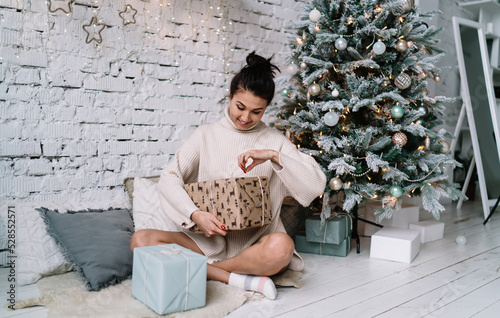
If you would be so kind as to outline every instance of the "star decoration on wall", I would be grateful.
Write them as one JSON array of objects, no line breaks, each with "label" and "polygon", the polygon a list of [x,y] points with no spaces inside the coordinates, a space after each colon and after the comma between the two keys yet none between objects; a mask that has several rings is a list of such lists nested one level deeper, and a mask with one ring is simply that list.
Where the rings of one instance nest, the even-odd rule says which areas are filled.
[{"label": "star decoration on wall", "polygon": [[47,0],[48,10],[53,13],[54,13],[59,10],[63,11],[64,13],[68,14],[72,12],[72,8],[71,5],[76,1],[74,0],[62,0],[64,1],[58,0]]},{"label": "star decoration on wall", "polygon": [[100,43],[102,42],[102,37],[101,33],[104,28],[105,28],[105,24],[100,23],[99,24],[96,16],[93,16],[89,24],[85,25],[83,25],[83,30],[87,33],[86,42],[88,44],[93,41]]},{"label": "star decoration on wall", "polygon": [[119,12],[119,16],[121,17],[123,21],[123,25],[125,26],[129,24],[135,24],[136,22],[135,15],[136,17],[137,11],[137,10],[133,8],[130,4],[127,4],[124,10]]}]

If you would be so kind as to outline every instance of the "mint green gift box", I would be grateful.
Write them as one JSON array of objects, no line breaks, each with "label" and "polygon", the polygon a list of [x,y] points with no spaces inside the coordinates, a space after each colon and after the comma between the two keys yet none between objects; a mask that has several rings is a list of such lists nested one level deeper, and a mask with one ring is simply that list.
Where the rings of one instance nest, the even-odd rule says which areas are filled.
[{"label": "mint green gift box", "polygon": [[134,248],[132,278],[132,296],[145,304],[160,315],[192,309],[205,306],[206,298],[207,264],[207,257],[175,244],[165,244],[138,248]]},{"label": "mint green gift box", "polygon": [[305,235],[297,234],[295,237],[295,248],[297,252],[308,253],[323,255],[338,256],[345,257],[349,252],[351,248],[351,240],[350,236],[345,239],[339,244],[335,244],[321,243],[311,242],[307,241]]},{"label": "mint green gift box", "polygon": [[326,220],[324,224],[321,224],[321,220],[319,215],[314,215],[306,219],[305,223],[306,239],[310,242],[334,244],[339,244],[345,240],[351,234],[352,228],[352,224],[350,216],[346,215],[335,215]]}]

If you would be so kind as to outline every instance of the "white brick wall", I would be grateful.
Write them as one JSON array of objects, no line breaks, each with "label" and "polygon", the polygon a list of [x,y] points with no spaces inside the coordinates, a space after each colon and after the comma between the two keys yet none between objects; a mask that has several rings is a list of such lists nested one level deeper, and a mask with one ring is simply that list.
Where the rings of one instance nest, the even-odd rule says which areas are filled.
[{"label": "white brick wall", "polygon": [[[77,0],[69,16],[60,11],[49,13],[45,1],[15,0],[0,0],[0,200],[105,200],[122,194],[121,185],[125,177],[159,174],[173,154],[198,125],[216,120],[221,114],[230,78],[241,67],[247,53],[254,50],[265,56],[289,50],[283,26],[296,18],[300,8],[300,0],[233,1],[127,0],[138,12],[136,16],[137,23],[124,26],[118,12],[123,10],[124,1],[98,0]],[[103,43],[85,44],[86,34],[81,27],[89,22],[95,11],[106,27],[102,32]],[[161,40],[158,30],[163,19],[162,33],[169,36]],[[220,19],[218,7],[228,14]]]}]

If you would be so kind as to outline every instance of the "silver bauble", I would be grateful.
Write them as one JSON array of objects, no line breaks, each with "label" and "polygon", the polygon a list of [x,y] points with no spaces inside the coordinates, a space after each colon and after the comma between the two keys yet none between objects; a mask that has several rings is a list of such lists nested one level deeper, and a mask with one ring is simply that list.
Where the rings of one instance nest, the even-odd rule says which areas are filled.
[{"label": "silver bauble", "polygon": [[450,150],[450,145],[449,143],[445,141],[441,141],[440,144],[443,146],[440,151],[442,153],[448,153]]},{"label": "silver bauble", "polygon": [[339,37],[341,38],[336,39],[335,43],[335,47],[336,49],[341,51],[346,49],[347,47],[347,41],[343,37]]},{"label": "silver bauble", "polygon": [[392,141],[394,145],[403,146],[407,143],[408,140],[406,135],[404,133],[400,132],[397,133],[392,136]]},{"label": "silver bauble", "polygon": [[414,7],[414,0],[399,0],[398,2],[394,4],[391,10],[394,15],[399,15],[407,13]]},{"label": "silver bauble", "polygon": [[317,96],[321,92],[321,88],[320,87],[318,84],[315,84],[311,85],[308,89],[308,93],[313,96]]},{"label": "silver bauble", "polygon": [[406,40],[401,39],[397,41],[396,46],[396,50],[399,52],[404,52],[408,49],[408,45]]},{"label": "silver bauble", "polygon": [[411,77],[407,74],[403,72],[397,76],[394,81],[395,86],[402,90],[406,89],[407,88],[411,85]]},{"label": "silver bauble", "polygon": [[296,64],[291,64],[287,66],[286,70],[288,74],[293,76],[294,75],[298,72],[298,68]]},{"label": "silver bauble", "polygon": [[307,64],[305,62],[301,62],[300,64],[300,68],[303,70],[307,69]]},{"label": "silver bauble", "polygon": [[337,191],[341,189],[343,185],[343,183],[339,178],[335,177],[330,180],[329,185],[331,189]]},{"label": "silver bauble", "polygon": [[325,114],[324,119],[325,124],[331,127],[335,126],[338,122],[339,120],[339,116],[334,112],[329,112]]}]

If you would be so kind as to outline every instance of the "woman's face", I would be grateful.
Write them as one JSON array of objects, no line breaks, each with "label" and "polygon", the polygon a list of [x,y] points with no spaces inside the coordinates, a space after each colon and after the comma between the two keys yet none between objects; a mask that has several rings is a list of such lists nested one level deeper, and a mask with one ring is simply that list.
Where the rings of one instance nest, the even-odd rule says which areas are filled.
[{"label": "woman's face", "polygon": [[237,128],[241,130],[246,130],[253,126],[260,121],[264,114],[267,104],[267,100],[257,96],[250,92],[242,89],[239,89],[233,96],[229,96],[230,102],[229,114],[231,119]]}]

